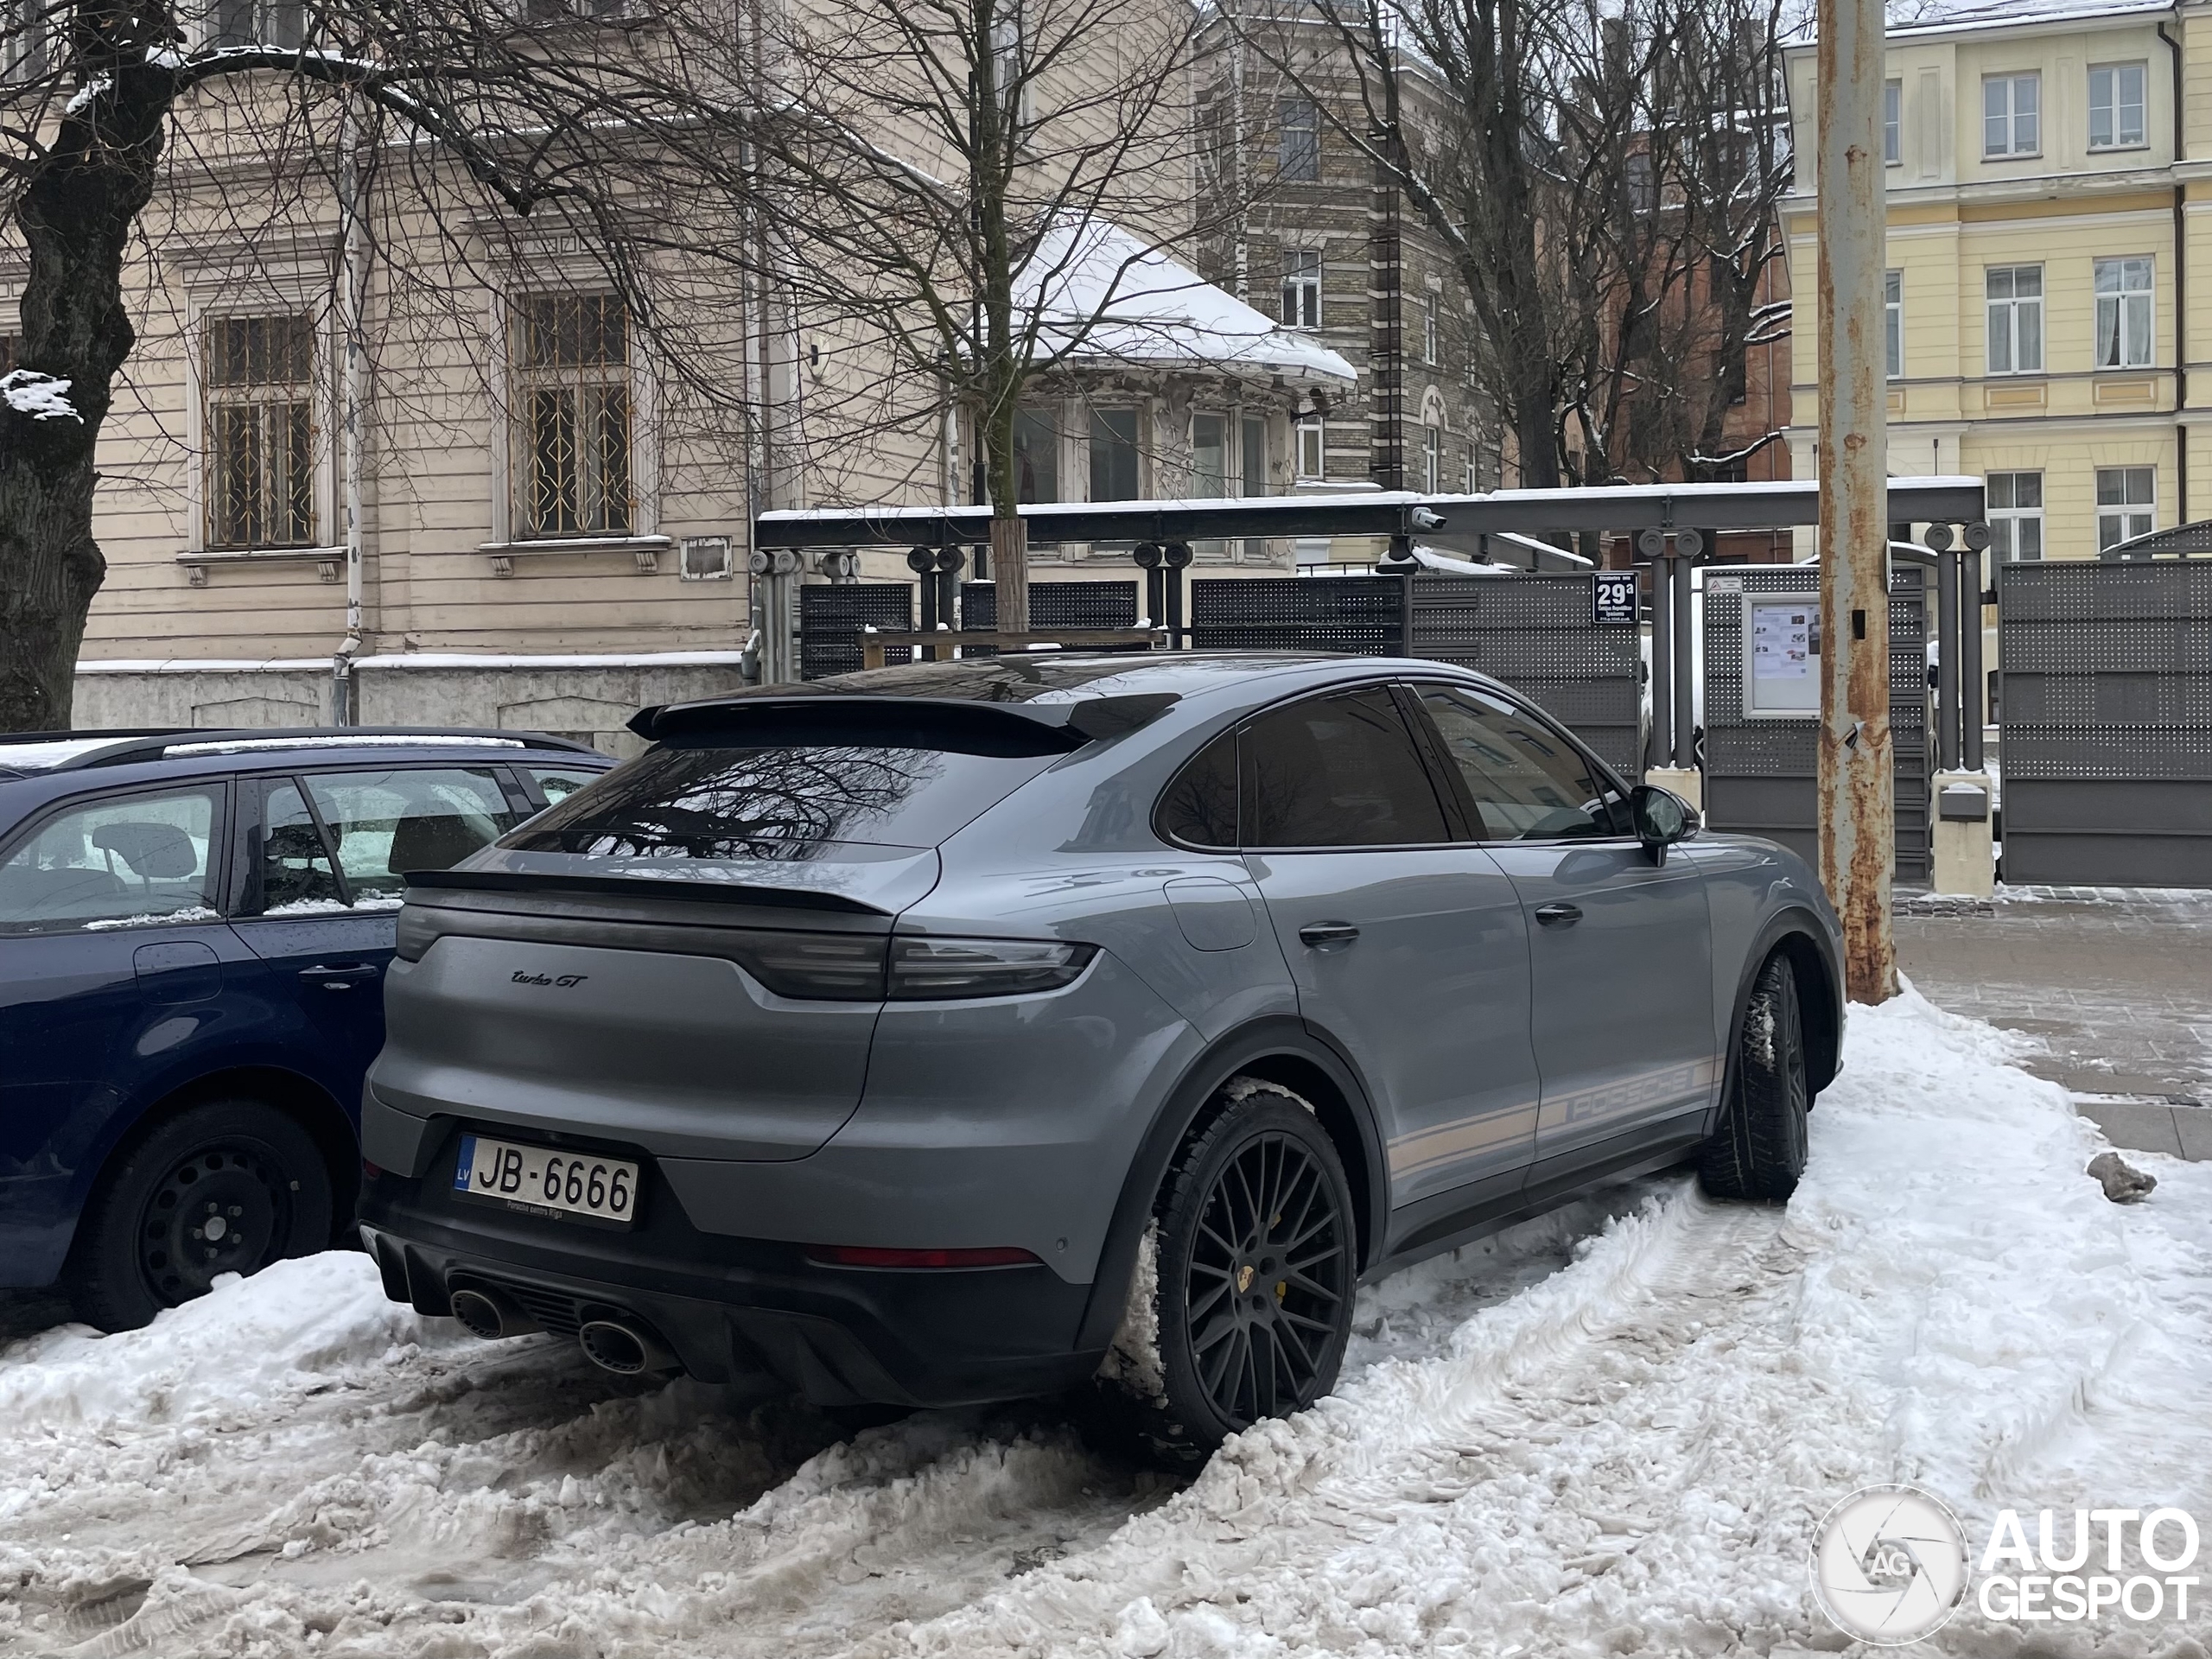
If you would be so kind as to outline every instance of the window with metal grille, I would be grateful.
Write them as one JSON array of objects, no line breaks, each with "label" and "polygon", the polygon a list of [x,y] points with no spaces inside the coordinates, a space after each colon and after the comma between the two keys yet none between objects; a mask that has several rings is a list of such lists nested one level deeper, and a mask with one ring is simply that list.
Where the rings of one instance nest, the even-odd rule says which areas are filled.
[{"label": "window with metal grille", "polygon": [[304,316],[210,317],[205,331],[204,422],[208,470],[207,542],[211,549],[314,545],[315,538],[315,486],[314,346],[311,321]]},{"label": "window with metal grille", "polygon": [[2148,366],[2152,361],[2152,261],[2148,256],[2094,260],[2094,264],[2095,322],[2094,363],[2099,368]]},{"label": "window with metal grille", "polygon": [[2155,468],[2149,467],[2098,467],[2095,471],[2098,545],[2100,551],[2152,532],[2155,526]]},{"label": "window with metal grille", "polygon": [[1283,255],[1283,272],[1281,286],[1281,320],[1286,327],[1305,329],[1319,329],[1321,321],[1322,254],[1319,250],[1287,250]]},{"label": "window with metal grille", "polygon": [[627,319],[620,298],[607,294],[523,296],[515,302],[514,396],[519,454],[518,514],[523,536],[535,537],[630,532],[635,518],[632,468],[632,411]]},{"label": "window with metal grille", "polygon": [[2145,102],[2146,64],[2138,62],[2091,67],[2088,72],[2089,96],[2089,146],[2094,149],[2142,147],[2145,141]]},{"label": "window with metal grille", "polygon": [[1991,532],[1990,556],[1995,561],[2039,560],[2043,555],[2044,505],[2043,475],[2040,471],[1992,472],[1985,479],[1986,520]]}]

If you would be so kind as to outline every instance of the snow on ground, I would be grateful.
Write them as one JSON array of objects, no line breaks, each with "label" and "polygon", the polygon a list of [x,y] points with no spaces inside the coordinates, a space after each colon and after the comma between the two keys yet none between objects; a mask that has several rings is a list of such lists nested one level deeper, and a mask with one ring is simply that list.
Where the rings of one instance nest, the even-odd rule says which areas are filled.
[{"label": "snow on ground", "polygon": [[[1788,1211],[1707,1203],[1679,1175],[1622,1188],[1370,1289],[1340,1392],[1301,1418],[1240,1436],[1187,1490],[1122,1462],[1063,1406],[925,1414],[857,1433],[791,1403],[747,1404],[694,1383],[649,1388],[603,1376],[550,1338],[486,1344],[384,1302],[365,1261],[340,1254],[283,1266],[119,1338],[58,1328],[0,1350],[0,1655],[342,1655],[353,1659],[568,1659],[571,1656],[1149,1656],[1738,1654],[1845,1648],[1810,1605],[1805,1563],[1811,1528],[1836,1498],[1872,1481],[1912,1480],[1948,1500],[1979,1540],[1997,1508],[2175,1506],[2212,1516],[2212,1166],[2146,1157],[2162,1185],[2141,1207],[2113,1207],[2081,1171],[2099,1143],[2059,1090],[2010,1067],[2012,1039],[1908,996],[1853,1017],[1846,1073],[1815,1111],[1813,1167]],[[1970,1608],[1920,1652],[2203,1659],[2212,1624],[2000,1626]]]}]

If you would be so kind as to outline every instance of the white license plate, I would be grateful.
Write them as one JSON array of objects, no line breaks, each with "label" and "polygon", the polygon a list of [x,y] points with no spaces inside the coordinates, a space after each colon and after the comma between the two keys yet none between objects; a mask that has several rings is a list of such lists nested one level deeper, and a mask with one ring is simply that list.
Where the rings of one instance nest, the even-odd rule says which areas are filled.
[{"label": "white license plate", "polygon": [[537,1213],[566,1218],[586,1218],[626,1226],[632,1221],[639,1182],[638,1165],[590,1154],[579,1154],[467,1135],[461,1139],[453,1184],[454,1192]]}]

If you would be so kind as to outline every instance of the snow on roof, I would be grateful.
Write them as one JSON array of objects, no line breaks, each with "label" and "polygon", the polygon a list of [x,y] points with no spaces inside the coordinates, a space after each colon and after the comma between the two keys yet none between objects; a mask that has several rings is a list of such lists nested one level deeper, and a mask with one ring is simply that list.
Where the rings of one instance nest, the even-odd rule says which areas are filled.
[{"label": "snow on roof", "polygon": [[272,738],[238,737],[211,741],[168,743],[163,753],[170,758],[298,749],[377,747],[458,747],[518,748],[528,747],[522,740],[480,735],[443,734],[337,734]]},{"label": "snow on roof", "polygon": [[1258,371],[1295,382],[1356,382],[1356,372],[1346,359],[1308,334],[1286,328],[1118,226],[1100,219],[1070,220],[1047,231],[1016,283],[1017,304],[1035,310],[1040,320],[1039,345],[1058,361],[1152,366],[1203,364],[1227,370]]},{"label": "snow on roof", "polygon": [[118,741],[110,734],[43,740],[36,741],[0,744],[0,767],[17,771],[45,770],[56,767],[82,753]]},{"label": "snow on roof", "polygon": [[[1885,34],[1890,38],[1944,32],[1985,31],[2028,24],[2101,21],[2131,16],[2165,14],[2174,10],[2174,0],[1888,0]],[[1815,43],[1815,27],[1809,3],[1798,21],[1783,32],[1789,46],[1804,47]]]}]

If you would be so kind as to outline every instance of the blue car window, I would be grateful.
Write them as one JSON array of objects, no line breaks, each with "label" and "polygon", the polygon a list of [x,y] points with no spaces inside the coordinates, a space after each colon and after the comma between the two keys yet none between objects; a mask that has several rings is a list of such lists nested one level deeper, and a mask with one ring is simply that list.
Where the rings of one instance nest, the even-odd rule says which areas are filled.
[{"label": "blue car window", "polygon": [[1629,833],[1625,804],[1576,749],[1547,726],[1506,702],[1463,688],[1421,687],[1421,701],[1465,785],[1480,820],[1476,838],[1493,841],[1607,837]]},{"label": "blue car window", "polygon": [[100,798],[62,811],[47,820],[0,860],[0,931],[19,934],[207,922],[216,918],[216,891],[208,853],[218,810],[218,787],[210,785]]},{"label": "blue car window", "polygon": [[408,870],[445,869],[503,834],[515,820],[496,773],[482,769],[445,767],[340,772],[311,775],[304,780],[313,798],[313,811],[290,780],[271,788],[265,800],[262,871],[263,914],[306,914],[325,910],[392,908],[400,902]]},{"label": "blue car window", "polygon": [[1306,700],[1263,715],[1245,728],[1242,739],[1243,843],[1251,848],[1366,847],[1433,843],[1449,839],[1442,808],[1411,734],[1388,690],[1369,689]]}]

